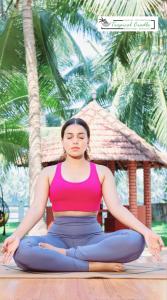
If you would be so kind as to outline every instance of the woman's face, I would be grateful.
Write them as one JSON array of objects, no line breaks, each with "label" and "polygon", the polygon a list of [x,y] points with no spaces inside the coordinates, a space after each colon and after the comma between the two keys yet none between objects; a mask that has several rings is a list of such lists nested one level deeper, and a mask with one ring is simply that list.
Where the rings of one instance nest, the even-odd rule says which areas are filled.
[{"label": "woman's face", "polygon": [[65,130],[64,135],[62,142],[64,149],[65,149],[67,154],[71,156],[77,157],[78,156],[83,156],[85,151],[87,148],[89,141],[87,134],[87,132],[83,126],[76,124],[71,124],[73,125],[69,125]]}]

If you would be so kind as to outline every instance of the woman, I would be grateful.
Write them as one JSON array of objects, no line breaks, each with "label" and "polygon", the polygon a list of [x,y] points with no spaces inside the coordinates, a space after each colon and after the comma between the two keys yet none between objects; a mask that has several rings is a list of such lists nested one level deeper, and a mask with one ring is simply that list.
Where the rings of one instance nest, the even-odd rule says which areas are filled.
[{"label": "woman", "polygon": [[[125,270],[124,263],[136,260],[140,256],[144,249],[146,241],[149,250],[156,259],[160,259],[159,252],[164,245],[161,237],[148,228],[137,219],[120,203],[112,173],[109,168],[89,161],[87,151],[90,139],[90,131],[86,122],[79,118],[72,118],[65,123],[61,132],[62,143],[65,153],[65,157],[64,161],[60,162],[55,166],[50,166],[43,169],[37,181],[35,199],[22,222],[13,234],[5,240],[2,248],[3,256],[3,263],[9,263],[12,257],[20,268],[27,270],[60,272],[65,271],[121,271]],[[102,196],[109,211],[119,220],[132,229],[124,229],[109,233],[104,233],[100,225],[97,220],[97,214],[99,209]],[[51,201],[55,220],[45,236],[23,236],[42,218],[48,199],[48,195]]]}]

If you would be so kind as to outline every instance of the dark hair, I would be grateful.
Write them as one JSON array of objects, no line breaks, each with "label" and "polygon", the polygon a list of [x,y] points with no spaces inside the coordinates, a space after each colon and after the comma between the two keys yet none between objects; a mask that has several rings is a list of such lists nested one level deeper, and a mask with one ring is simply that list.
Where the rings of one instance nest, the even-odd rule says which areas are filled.
[{"label": "dark hair", "polygon": [[[87,133],[88,138],[90,138],[90,130],[88,125],[83,119],[79,118],[73,118],[68,120],[67,120],[63,126],[62,125],[61,133],[61,137],[63,140],[65,130],[69,125],[76,124],[80,125],[84,127]],[[88,156],[87,149],[84,153],[84,156],[86,160],[90,160],[89,155]]]}]

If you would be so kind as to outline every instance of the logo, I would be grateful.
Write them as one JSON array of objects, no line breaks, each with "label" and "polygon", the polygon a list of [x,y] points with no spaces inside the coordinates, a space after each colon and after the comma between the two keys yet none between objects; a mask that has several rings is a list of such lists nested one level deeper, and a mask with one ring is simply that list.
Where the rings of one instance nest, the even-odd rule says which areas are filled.
[{"label": "logo", "polygon": [[144,16],[138,17],[134,16],[132,17],[124,16],[118,17],[102,16],[98,18],[98,30],[101,31],[158,31],[158,17],[152,16]]}]

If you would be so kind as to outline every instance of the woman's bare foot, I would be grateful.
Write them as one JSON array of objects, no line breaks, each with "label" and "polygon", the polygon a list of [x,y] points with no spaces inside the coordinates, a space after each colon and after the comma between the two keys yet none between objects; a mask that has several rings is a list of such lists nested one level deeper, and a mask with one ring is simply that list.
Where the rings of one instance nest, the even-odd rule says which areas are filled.
[{"label": "woman's bare foot", "polygon": [[43,243],[41,241],[38,245],[42,248],[53,250],[62,254],[66,255],[66,250],[63,248],[59,248],[47,243]]},{"label": "woman's bare foot", "polygon": [[125,271],[125,269],[122,263],[118,263],[104,262],[89,262],[89,271],[91,272],[102,271],[113,272],[111,271],[117,272],[121,272]]}]

